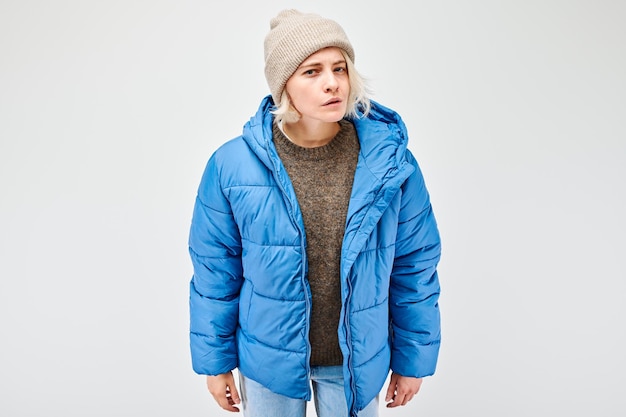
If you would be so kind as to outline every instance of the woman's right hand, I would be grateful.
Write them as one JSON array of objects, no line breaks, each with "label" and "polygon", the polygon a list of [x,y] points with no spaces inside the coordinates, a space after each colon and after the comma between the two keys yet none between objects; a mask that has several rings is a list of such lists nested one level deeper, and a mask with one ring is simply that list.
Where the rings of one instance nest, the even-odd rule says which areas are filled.
[{"label": "woman's right hand", "polygon": [[207,387],[209,391],[221,408],[231,412],[240,412],[239,408],[233,406],[241,402],[232,372],[228,372],[226,373],[214,376],[207,376]]}]

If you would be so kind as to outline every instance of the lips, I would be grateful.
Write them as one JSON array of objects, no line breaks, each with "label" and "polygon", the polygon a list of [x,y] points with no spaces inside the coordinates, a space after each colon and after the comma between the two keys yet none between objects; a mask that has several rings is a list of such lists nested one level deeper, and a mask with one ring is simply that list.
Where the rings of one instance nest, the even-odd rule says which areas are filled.
[{"label": "lips", "polygon": [[342,100],[339,98],[335,97],[330,99],[323,104],[324,106],[341,103]]}]

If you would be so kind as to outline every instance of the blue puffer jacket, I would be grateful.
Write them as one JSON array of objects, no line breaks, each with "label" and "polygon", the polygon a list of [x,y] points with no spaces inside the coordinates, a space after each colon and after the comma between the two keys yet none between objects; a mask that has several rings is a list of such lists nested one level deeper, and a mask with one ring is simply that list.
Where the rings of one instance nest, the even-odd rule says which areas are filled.
[{"label": "blue puffer jacket", "polygon": [[[311,296],[307,278],[306,240],[302,216],[291,183],[272,142],[272,103],[268,95],[263,101],[256,115],[246,124],[242,135],[224,144],[209,160],[198,191],[191,228],[189,243],[194,272],[190,287],[190,335],[193,369],[200,374],[216,375],[238,368],[241,373],[277,393],[290,397],[309,400],[311,395],[308,381],[310,348],[308,337]],[[341,276],[342,306],[338,333],[342,352],[346,396],[351,415],[364,408],[381,390],[390,369],[404,376],[422,377],[434,374],[440,342],[439,285],[436,268],[440,255],[440,239],[423,178],[416,161],[407,149],[407,133],[403,122],[395,112],[374,102],[368,118],[354,120],[361,146],[348,212],[342,250]]]}]

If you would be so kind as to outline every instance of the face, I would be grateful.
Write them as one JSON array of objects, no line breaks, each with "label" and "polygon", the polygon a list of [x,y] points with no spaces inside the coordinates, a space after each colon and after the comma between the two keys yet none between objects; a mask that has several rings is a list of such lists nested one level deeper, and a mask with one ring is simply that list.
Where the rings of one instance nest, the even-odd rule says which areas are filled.
[{"label": "face", "polygon": [[337,122],[345,116],[350,88],[346,62],[339,48],[332,47],[320,50],[307,58],[296,70],[287,82],[285,88],[291,100],[292,104],[301,115],[301,121],[313,120],[324,122]]}]

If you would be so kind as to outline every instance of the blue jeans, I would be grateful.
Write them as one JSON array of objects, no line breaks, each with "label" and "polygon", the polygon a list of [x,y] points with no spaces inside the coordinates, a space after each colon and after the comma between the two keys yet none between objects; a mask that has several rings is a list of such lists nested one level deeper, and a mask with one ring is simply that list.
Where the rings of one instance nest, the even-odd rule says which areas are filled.
[{"label": "blue jeans", "polygon": [[[307,401],[294,399],[274,393],[257,382],[247,378],[240,374],[240,393],[242,398],[243,412],[244,417],[305,417]],[[342,366],[313,366],[311,370],[311,380],[317,417],[348,417],[348,410],[344,390]],[[378,396],[367,405],[367,407],[358,414],[359,417],[378,417]]]}]

